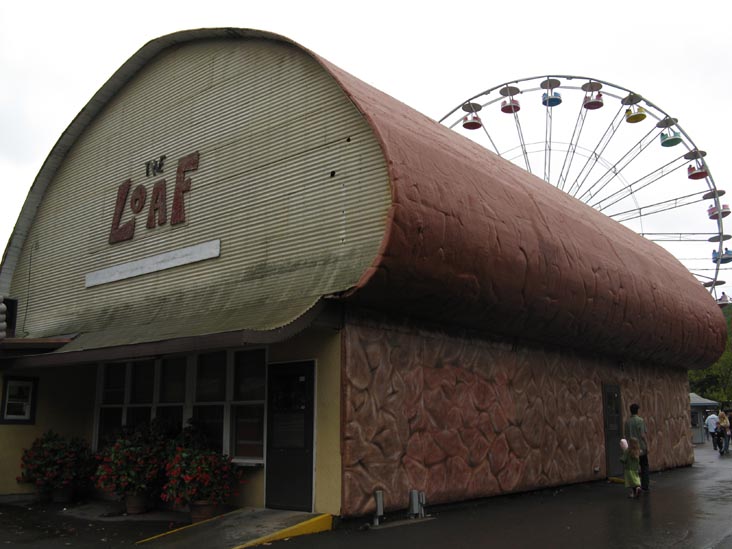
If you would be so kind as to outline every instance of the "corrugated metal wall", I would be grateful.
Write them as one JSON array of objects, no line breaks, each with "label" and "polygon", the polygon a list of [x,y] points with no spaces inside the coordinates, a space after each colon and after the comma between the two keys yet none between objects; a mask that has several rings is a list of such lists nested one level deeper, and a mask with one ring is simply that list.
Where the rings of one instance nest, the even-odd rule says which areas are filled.
[{"label": "corrugated metal wall", "polygon": [[[293,319],[322,295],[350,288],[371,263],[381,241],[390,200],[388,175],[380,147],[365,121],[328,74],[306,54],[294,47],[268,40],[219,40],[192,43],[168,50],[149,63],[105,108],[70,152],[47,191],[14,274],[11,295],[20,299],[18,333],[37,337],[76,332],[105,331],[119,334],[134,328],[150,341],[161,334],[141,326],[151,323],[165,327],[166,336],[202,334],[243,328],[268,329]],[[87,289],[84,283],[86,273],[220,238],[221,257]],[[168,220],[171,216],[177,159],[196,151],[200,154],[198,170],[189,172],[192,188],[185,196],[186,224],[145,228],[154,182],[166,178]],[[108,244],[118,186],[128,178],[147,187],[147,206],[138,216],[133,240]],[[166,154],[165,173],[154,178],[145,176],[145,162]],[[128,201],[122,222],[132,217]]]}]

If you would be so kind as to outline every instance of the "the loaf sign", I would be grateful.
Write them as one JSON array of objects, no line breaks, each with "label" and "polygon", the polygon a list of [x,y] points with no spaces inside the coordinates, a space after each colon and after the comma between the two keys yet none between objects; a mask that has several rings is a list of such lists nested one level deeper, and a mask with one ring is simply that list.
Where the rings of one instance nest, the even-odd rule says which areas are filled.
[{"label": "the loaf sign", "polygon": [[[168,222],[167,193],[167,184],[165,178],[154,183],[149,201],[147,188],[143,184],[139,184],[132,190],[132,180],[128,179],[118,187],[116,203],[109,238],[109,244],[130,240],[134,237],[136,222],[136,216],[142,212],[147,204],[147,215],[146,228],[152,229]],[[197,151],[178,159],[170,220],[170,225],[177,225],[185,222],[185,194],[191,190],[191,177],[186,177],[186,173],[198,169],[199,155]],[[125,222],[121,223],[128,204],[134,217]],[[159,169],[152,172],[156,173],[162,171],[162,159]],[[149,167],[147,173],[150,174]]]}]

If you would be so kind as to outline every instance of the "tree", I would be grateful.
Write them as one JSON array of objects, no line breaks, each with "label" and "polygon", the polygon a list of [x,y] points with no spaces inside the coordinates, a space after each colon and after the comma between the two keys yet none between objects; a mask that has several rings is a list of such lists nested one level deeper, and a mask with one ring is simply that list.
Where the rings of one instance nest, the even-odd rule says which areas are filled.
[{"label": "tree", "polygon": [[729,335],[732,322],[732,306],[728,306],[722,310],[726,319],[728,335],[725,350],[717,362],[705,369],[699,370],[690,370],[688,374],[689,378],[690,390],[695,393],[706,398],[718,401],[723,405],[728,404],[732,401],[732,346]]}]

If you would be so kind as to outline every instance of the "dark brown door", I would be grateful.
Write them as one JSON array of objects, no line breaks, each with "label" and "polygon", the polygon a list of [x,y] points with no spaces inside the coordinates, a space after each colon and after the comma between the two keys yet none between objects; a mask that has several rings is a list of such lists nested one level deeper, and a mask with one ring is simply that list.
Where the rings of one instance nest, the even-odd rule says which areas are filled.
[{"label": "dark brown door", "polygon": [[294,363],[270,365],[268,369],[268,425],[266,471],[266,506],[269,508],[312,511],[313,467],[314,376],[314,362],[299,362]]},{"label": "dark brown door", "polygon": [[603,384],[603,397],[605,440],[606,458],[607,472],[608,476],[622,476],[623,472],[622,464],[620,461],[621,454],[620,445],[620,440],[622,437],[622,417],[620,387],[616,385],[607,385]]}]

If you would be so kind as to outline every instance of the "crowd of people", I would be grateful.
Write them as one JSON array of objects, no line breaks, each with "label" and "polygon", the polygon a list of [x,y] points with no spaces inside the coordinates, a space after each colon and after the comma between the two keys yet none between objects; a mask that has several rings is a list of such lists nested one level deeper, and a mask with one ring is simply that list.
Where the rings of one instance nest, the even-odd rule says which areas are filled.
[{"label": "crowd of people", "polygon": [[721,455],[727,454],[729,451],[730,438],[732,434],[731,430],[729,417],[725,411],[719,411],[719,415],[713,411],[705,418],[704,425],[707,441],[711,438],[714,450],[718,450]]}]

